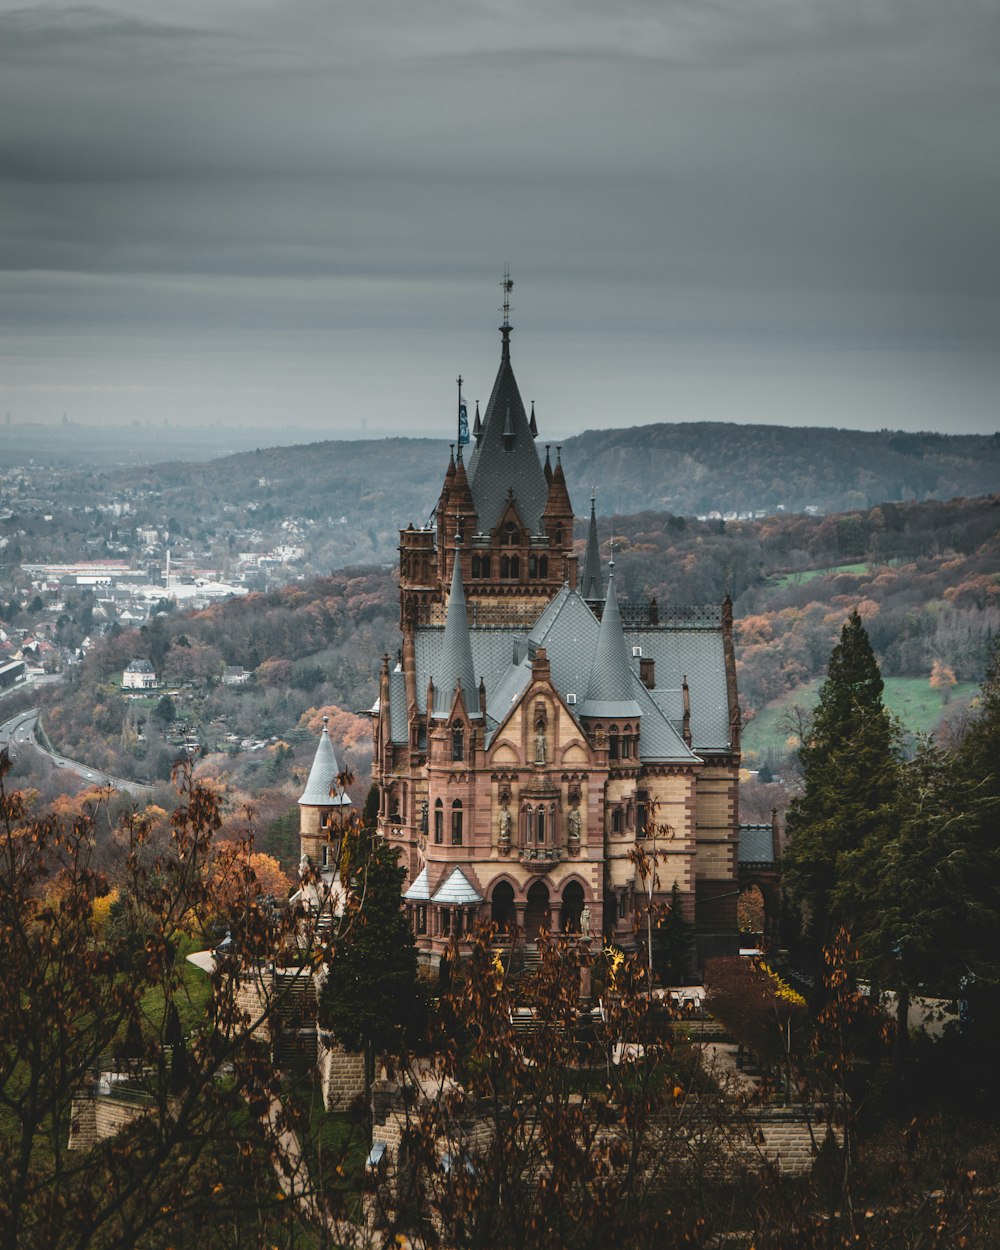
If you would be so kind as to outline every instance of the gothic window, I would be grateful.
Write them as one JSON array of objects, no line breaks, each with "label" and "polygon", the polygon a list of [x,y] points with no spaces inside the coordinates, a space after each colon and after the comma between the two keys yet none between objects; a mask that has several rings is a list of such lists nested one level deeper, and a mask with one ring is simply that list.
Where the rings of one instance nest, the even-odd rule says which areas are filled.
[{"label": "gothic window", "polygon": [[533,822],[534,814],[533,809],[531,805],[527,805],[524,810],[524,841],[526,845],[532,845],[534,836],[534,826]]},{"label": "gothic window", "polygon": [[454,846],[461,846],[463,842],[463,813],[461,800],[455,800],[452,805],[451,826],[451,844]]},{"label": "gothic window", "polygon": [[502,536],[502,545],[509,546],[516,546],[520,544],[520,535],[516,525],[512,522],[508,522],[504,529]]},{"label": "gothic window", "polygon": [[500,575],[502,579],[508,579],[510,575],[510,560],[509,556],[505,555],[500,557]]},{"label": "gothic window", "polygon": [[517,580],[520,576],[520,563],[519,556],[515,555],[510,558],[510,575],[513,580]]},{"label": "gothic window", "polygon": [[471,563],[471,570],[473,579],[477,579],[482,576],[481,569],[481,558],[477,555],[473,555]]},{"label": "gothic window", "polygon": [[617,911],[618,919],[621,920],[625,919],[626,913],[626,895],[624,891],[618,892],[617,901]]},{"label": "gothic window", "polygon": [[538,574],[540,578],[545,579],[548,577],[548,560],[547,556],[543,555],[539,558],[538,565]]},{"label": "gothic window", "polygon": [[533,554],[529,556],[528,569],[528,576],[533,579],[537,577],[538,573],[538,561],[536,556]]},{"label": "gothic window", "polygon": [[617,726],[612,725],[609,730],[609,759],[618,761],[620,753],[620,740]]},{"label": "gothic window", "polygon": [[557,524],[554,531],[554,542],[557,547],[561,547],[563,544],[564,533],[562,524]]},{"label": "gothic window", "polygon": [[434,820],[434,842],[439,845],[443,843],[443,806],[442,802],[439,798],[435,803]]},{"label": "gothic window", "polygon": [[481,577],[485,579],[491,577],[491,556],[488,554],[482,556],[480,565],[481,571]]},{"label": "gothic window", "polygon": [[621,807],[616,806],[612,812],[612,832],[618,834],[622,833],[623,829],[623,813]]},{"label": "gothic window", "polygon": [[647,810],[648,794],[644,791],[637,791],[636,817],[637,825],[637,836],[643,838],[647,836]]},{"label": "gothic window", "polygon": [[464,759],[464,728],[460,725],[456,725],[452,731],[452,762],[462,762]]},{"label": "gothic window", "polygon": [[543,808],[539,807],[537,814],[537,842],[539,846],[544,845],[545,841],[545,813]]}]

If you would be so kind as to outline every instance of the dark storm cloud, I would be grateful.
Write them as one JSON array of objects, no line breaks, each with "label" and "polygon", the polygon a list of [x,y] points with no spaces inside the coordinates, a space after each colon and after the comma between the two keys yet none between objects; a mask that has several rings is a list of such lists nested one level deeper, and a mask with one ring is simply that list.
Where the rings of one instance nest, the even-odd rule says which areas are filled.
[{"label": "dark storm cloud", "polygon": [[[457,3],[375,0],[365,3],[131,3],[0,9],[0,403],[44,414],[46,386],[63,395],[86,378],[85,415],[101,417],[100,387],[136,386],[157,419],[170,383],[163,362],[182,363],[194,397],[203,388],[220,420],[245,411],[224,401],[227,388],[294,395],[302,420],[334,423],[363,405],[386,428],[414,397],[413,375],[445,390],[464,361],[490,379],[497,270],[509,258],[518,281],[519,358],[566,427],[685,417],[835,421],[858,424],[993,428],[1000,307],[1000,174],[994,153],[1000,110],[996,4],[751,0],[735,3]],[[413,418],[434,420],[436,396],[427,395]],[[624,411],[614,398],[627,386],[636,398]]]}]

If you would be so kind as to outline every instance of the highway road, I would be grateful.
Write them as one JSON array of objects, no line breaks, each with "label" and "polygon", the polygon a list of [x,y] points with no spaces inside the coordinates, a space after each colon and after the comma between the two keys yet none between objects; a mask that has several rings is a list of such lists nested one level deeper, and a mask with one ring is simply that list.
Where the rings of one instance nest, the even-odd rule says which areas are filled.
[{"label": "highway road", "polygon": [[49,763],[51,767],[70,773],[89,783],[103,787],[109,786],[137,798],[147,798],[151,793],[153,787],[127,779],[111,777],[101,771],[48,750],[38,741],[36,734],[40,710],[36,708],[22,712],[0,724],[0,748],[7,746],[12,759],[16,759],[19,750],[29,750]]}]

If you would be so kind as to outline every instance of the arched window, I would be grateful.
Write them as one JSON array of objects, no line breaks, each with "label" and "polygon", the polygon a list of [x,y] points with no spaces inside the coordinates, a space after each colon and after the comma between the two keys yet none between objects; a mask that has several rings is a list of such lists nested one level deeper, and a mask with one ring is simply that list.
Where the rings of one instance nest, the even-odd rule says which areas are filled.
[{"label": "arched window", "polygon": [[612,725],[609,730],[609,759],[614,760],[618,760],[620,755],[620,740],[617,726]]},{"label": "arched window", "polygon": [[529,556],[528,569],[528,576],[533,579],[537,577],[538,573],[538,560],[536,555],[532,554]]},{"label": "arched window", "polygon": [[562,524],[557,524],[555,528],[553,537],[555,545],[560,548],[563,544],[564,533]]},{"label": "arched window", "polygon": [[455,725],[452,731],[452,762],[462,762],[464,759],[464,728],[460,725]]},{"label": "arched window", "polygon": [[443,843],[443,807],[442,800],[438,799],[435,804],[434,817],[434,842],[439,845]]},{"label": "arched window", "polygon": [[519,556],[515,555],[510,558],[510,573],[511,579],[515,580],[520,577],[520,563]]},{"label": "arched window", "polygon": [[489,554],[484,554],[481,559],[481,577],[485,579],[491,577],[491,558]]},{"label": "arched window", "polygon": [[455,846],[461,846],[463,842],[463,813],[461,800],[455,799],[452,805],[451,845]]},{"label": "arched window", "polygon": [[538,574],[540,578],[545,579],[548,577],[548,559],[546,555],[542,555],[539,559],[538,564]]},{"label": "arched window", "polygon": [[504,554],[500,559],[500,575],[502,579],[508,579],[510,576],[510,557]]},{"label": "arched window", "polygon": [[477,555],[473,555],[471,563],[471,571],[473,579],[477,579],[481,577],[481,558]]},{"label": "arched window", "polygon": [[524,843],[529,846],[533,844],[534,838],[534,812],[532,807],[529,803],[523,810],[524,830]]},{"label": "arched window", "polygon": [[516,546],[520,544],[520,534],[516,526],[513,522],[508,522],[504,529],[502,536],[502,544],[506,546]]},{"label": "arched window", "polygon": [[616,806],[612,811],[612,832],[618,834],[622,833],[623,829],[623,813],[621,807]]},{"label": "arched window", "polygon": [[545,841],[545,810],[540,806],[537,813],[537,842],[539,846],[544,845]]}]

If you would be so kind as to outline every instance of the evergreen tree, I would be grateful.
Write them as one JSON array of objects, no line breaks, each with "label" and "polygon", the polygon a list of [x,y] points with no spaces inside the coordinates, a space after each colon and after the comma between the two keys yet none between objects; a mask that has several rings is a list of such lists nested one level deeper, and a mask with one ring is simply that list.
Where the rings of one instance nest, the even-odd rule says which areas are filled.
[{"label": "evergreen tree", "polygon": [[319,1010],[320,1025],[331,1030],[346,1049],[365,1052],[369,1081],[373,1074],[376,1051],[400,1051],[402,1042],[415,1031],[421,1020],[421,998],[417,981],[417,959],[414,938],[402,908],[401,892],[405,871],[398,863],[398,849],[382,838],[365,831],[352,840],[354,857],[361,847],[364,861],[354,871],[350,871],[348,910],[354,913],[345,941],[337,946],[321,991]]},{"label": "evergreen tree", "polygon": [[864,926],[863,895],[858,889],[880,849],[897,830],[896,803],[899,791],[898,733],[882,703],[883,682],[861,619],[856,609],[843,628],[840,641],[831,654],[827,679],[821,690],[810,733],[799,751],[803,772],[804,792],[790,803],[786,821],[789,844],[783,863],[783,881],[789,894],[808,911],[806,936],[816,950],[828,940],[837,925]]}]

